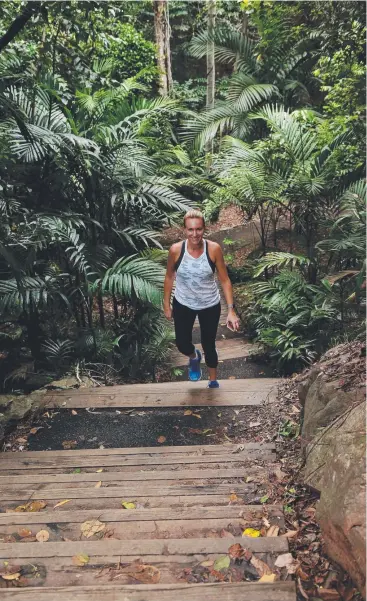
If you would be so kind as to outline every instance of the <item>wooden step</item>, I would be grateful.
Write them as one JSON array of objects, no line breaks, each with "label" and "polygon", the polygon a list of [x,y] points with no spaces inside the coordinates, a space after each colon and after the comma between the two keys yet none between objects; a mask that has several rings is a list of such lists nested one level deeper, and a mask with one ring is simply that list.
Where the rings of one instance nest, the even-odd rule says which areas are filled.
[{"label": "wooden step", "polygon": [[[247,342],[244,338],[232,338],[231,339],[219,340],[216,343],[217,352],[220,360],[226,360],[235,358],[248,357],[261,347],[259,345]],[[174,367],[186,366],[188,363],[188,358],[175,350],[170,357],[170,362]],[[196,344],[197,348],[203,353],[202,344]],[[205,359],[205,353],[204,355],[204,361]]]},{"label": "wooden step", "polygon": [[253,379],[224,380],[220,382],[222,388],[216,389],[207,389],[205,381],[197,382],[183,382],[138,384],[108,387],[84,388],[74,390],[52,391],[48,392],[45,398],[46,406],[50,408],[99,408],[158,407],[231,406],[260,405],[273,401],[276,397],[279,379],[271,378]]},{"label": "wooden step", "polygon": [[65,587],[61,590],[55,587],[26,589],[10,589],[2,591],[2,601],[246,601],[296,601],[295,586],[293,582],[276,582],[271,584],[263,583],[249,583],[203,584],[189,585],[185,584],[131,585],[100,585],[77,587]]}]

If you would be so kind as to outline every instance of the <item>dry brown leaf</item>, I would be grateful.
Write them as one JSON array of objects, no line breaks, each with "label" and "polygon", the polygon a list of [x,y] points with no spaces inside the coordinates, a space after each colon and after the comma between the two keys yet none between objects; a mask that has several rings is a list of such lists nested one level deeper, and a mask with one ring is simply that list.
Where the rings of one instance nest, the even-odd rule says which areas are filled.
[{"label": "dry brown leaf", "polygon": [[238,499],[237,495],[234,493],[232,493],[229,498],[231,502],[237,501]]},{"label": "dry brown leaf", "polygon": [[164,436],[159,436],[157,440],[157,442],[161,444],[165,442],[166,442],[166,437]]},{"label": "dry brown leaf", "polygon": [[89,538],[105,529],[106,525],[98,520],[91,520],[83,523],[82,523],[80,528],[83,535],[87,538]]},{"label": "dry brown leaf", "polygon": [[46,542],[49,540],[50,534],[47,530],[41,530],[36,534],[36,538],[38,542]]},{"label": "dry brown leaf", "polygon": [[288,531],[281,535],[279,536],[283,537],[288,538],[292,538],[298,535],[298,530],[291,530],[293,531]]},{"label": "dry brown leaf", "polygon": [[203,567],[212,567],[214,565],[214,561],[212,560],[206,560],[204,561],[199,564]]},{"label": "dry brown leaf", "polygon": [[95,488],[100,488],[102,485],[102,481],[98,481],[95,486]]},{"label": "dry brown leaf", "polygon": [[59,502],[53,507],[56,508],[62,506],[66,504],[71,501],[70,499],[66,499],[64,500]]},{"label": "dry brown leaf", "polygon": [[260,577],[261,577],[265,575],[271,575],[273,572],[269,566],[266,563],[252,555],[251,559],[250,560],[251,563],[255,568],[258,572]]},{"label": "dry brown leaf", "polygon": [[262,582],[262,583],[266,582],[267,583],[271,583],[275,581],[276,579],[276,574],[272,573],[273,574],[265,574],[256,582]]},{"label": "dry brown leaf", "polygon": [[29,502],[23,505],[18,506],[13,510],[11,511],[20,512],[37,512],[46,507],[47,503],[44,501],[38,500],[40,501],[35,501]]},{"label": "dry brown leaf", "polygon": [[188,409],[184,411],[184,416],[188,416],[192,415],[193,411],[192,413],[192,410]]},{"label": "dry brown leaf", "polygon": [[71,411],[72,415],[77,415],[78,414],[77,411],[75,411],[74,409]]},{"label": "dry brown leaf", "polygon": [[4,573],[0,574],[0,575],[3,579],[8,581],[17,580],[20,578],[21,574],[20,572],[17,572],[13,573]]},{"label": "dry brown leaf", "polygon": [[30,430],[30,434],[34,434],[33,435],[37,433],[40,428],[41,430],[41,427],[35,427],[31,429]]},{"label": "dry brown leaf", "polygon": [[267,530],[266,535],[268,537],[274,537],[278,536],[279,530],[280,530],[279,526],[275,525],[273,525]]},{"label": "dry brown leaf", "polygon": [[90,557],[86,554],[80,554],[72,557],[73,564],[79,567],[82,567],[89,563]]},{"label": "dry brown leaf", "polygon": [[32,531],[26,528],[20,528],[22,529],[18,530],[18,534],[21,538],[25,538],[31,536],[32,536]]},{"label": "dry brown leaf", "polygon": [[192,413],[192,416],[199,419],[202,419],[202,416],[201,415],[196,413]]},{"label": "dry brown leaf", "polygon": [[150,565],[142,564],[138,564],[135,568],[136,571],[132,572],[128,572],[128,575],[135,580],[145,584],[157,584],[160,580],[160,571],[157,567]]},{"label": "dry brown leaf", "polygon": [[229,557],[233,559],[240,559],[244,558],[247,562],[248,561],[250,560],[252,556],[252,552],[242,547],[241,543],[237,543],[232,545],[231,545],[228,550]]},{"label": "dry brown leaf", "polygon": [[21,437],[19,438],[17,438],[16,441],[17,442],[21,444],[26,444],[28,442],[27,438]]}]

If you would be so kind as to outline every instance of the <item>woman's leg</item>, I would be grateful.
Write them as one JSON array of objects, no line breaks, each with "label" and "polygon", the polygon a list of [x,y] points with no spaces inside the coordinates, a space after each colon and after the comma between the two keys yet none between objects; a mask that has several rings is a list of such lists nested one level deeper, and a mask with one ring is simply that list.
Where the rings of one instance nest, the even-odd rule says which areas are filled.
[{"label": "woman's leg", "polygon": [[172,306],[176,340],[176,345],[179,351],[186,356],[196,358],[195,348],[192,342],[192,331],[197,312],[181,304],[174,298]]},{"label": "woman's leg", "polygon": [[212,307],[198,311],[198,315],[201,331],[201,339],[202,345],[205,355],[205,362],[209,369],[210,379],[213,381],[217,379],[216,374],[218,363],[218,357],[215,344],[217,331],[221,312],[221,306],[220,303]]}]

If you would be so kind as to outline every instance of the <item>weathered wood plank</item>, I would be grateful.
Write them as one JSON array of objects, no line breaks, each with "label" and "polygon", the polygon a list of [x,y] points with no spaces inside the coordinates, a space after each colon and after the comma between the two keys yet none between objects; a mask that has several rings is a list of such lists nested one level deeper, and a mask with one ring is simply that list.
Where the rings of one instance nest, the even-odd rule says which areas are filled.
[{"label": "weathered wood plank", "polygon": [[237,478],[243,479],[251,475],[262,477],[267,473],[271,472],[275,468],[277,464],[270,465],[265,468],[258,466],[253,466],[245,468],[223,469],[197,469],[187,470],[124,472],[116,471],[96,473],[89,473],[67,474],[60,473],[52,474],[36,474],[28,475],[28,471],[24,473],[20,479],[19,476],[0,476],[0,487],[6,485],[17,484],[17,487],[25,488],[36,484],[45,484],[45,487],[56,487],[60,488],[59,483],[81,486],[82,485],[88,486],[90,482],[96,482],[101,481],[102,483],[119,482],[151,481],[182,480],[215,480]]},{"label": "weathered wood plank", "polygon": [[185,584],[165,585],[106,585],[100,586],[96,585],[84,587],[66,587],[61,590],[55,587],[44,588],[8,589],[2,591],[2,600],[7,601],[137,601],[195,601],[240,601],[244,600],[249,601],[296,601],[295,584],[292,582],[278,582],[270,584],[264,583],[251,583],[202,584],[190,585]]},{"label": "weathered wood plank", "polygon": [[0,489],[0,499],[4,500],[33,499],[67,498],[74,499],[110,498],[117,497],[124,498],[127,496],[131,497],[144,496],[157,497],[195,495],[231,494],[231,492],[235,492],[240,495],[255,491],[256,487],[253,483],[246,484],[242,483],[216,484],[187,484],[183,483],[179,484],[174,483],[170,486],[164,486],[156,482],[148,483],[131,484],[130,486],[111,486],[103,488],[96,488],[92,485],[87,488],[70,488],[50,489],[44,488],[40,485],[41,489],[32,488],[26,489],[12,488],[8,487]]},{"label": "weathered wood plank", "polygon": [[[46,453],[47,457],[72,456],[79,455],[94,456],[117,455],[164,455],[180,453],[189,454],[189,453],[198,454],[215,454],[233,452],[251,450],[275,450],[275,443],[262,443],[248,442],[240,445],[228,443],[213,445],[201,445],[145,447],[114,448],[94,449],[55,450],[47,451],[27,451],[25,455],[29,458],[35,458],[39,457],[41,453]],[[4,454],[4,458],[17,458],[25,454],[22,452]]]},{"label": "weathered wood plank", "polygon": [[[169,508],[188,507],[227,506],[230,504],[245,505],[242,496],[238,496],[238,501],[231,503],[229,495],[217,495],[198,495],[176,496],[160,497],[140,496],[130,497],[123,499],[117,497],[107,498],[71,499],[69,505],[69,509],[81,510],[90,509],[101,511],[108,509],[121,509],[121,500],[132,501],[136,502],[141,508]],[[3,511],[14,509],[19,505],[24,503],[24,498],[11,501],[0,501],[0,509]],[[57,497],[47,500],[47,505],[51,507],[68,497]],[[249,502],[254,502],[254,493],[249,494]]]},{"label": "weathered wood plank", "polygon": [[281,522],[283,518],[282,507],[275,505],[248,505],[240,506],[236,505],[197,507],[187,509],[163,508],[126,510],[121,508],[114,510],[103,509],[99,511],[91,509],[81,510],[70,510],[70,503],[54,510],[51,505],[46,511],[35,513],[0,513],[0,527],[7,525],[13,526],[26,525],[31,526],[41,522],[45,524],[76,522],[82,523],[87,520],[98,519],[105,523],[118,521],[122,523],[133,521],[183,520],[232,519],[240,518],[247,520],[261,519],[264,515],[268,515],[268,520],[275,519]]},{"label": "weathered wood plank", "polygon": [[[206,391],[206,381],[192,382],[186,382],[178,381],[176,382],[156,383],[134,384],[115,385],[112,387],[108,386],[52,391],[47,392],[47,396],[56,396],[64,399],[76,393],[83,396],[98,396],[102,395],[111,397],[122,394],[129,397],[135,395],[148,394],[152,392],[163,395],[175,393],[182,393],[190,395],[193,391],[201,393]],[[227,392],[245,392],[263,390],[270,388],[280,383],[282,379],[276,378],[266,378],[262,379],[254,378],[247,379],[227,380],[222,380],[222,387]],[[214,390],[215,394],[220,391]]]},{"label": "weathered wood plank", "polygon": [[[84,553],[90,556],[97,555],[142,555],[146,554],[153,555],[175,555],[188,554],[186,555],[213,553],[226,553],[231,545],[237,543],[244,544],[244,538],[236,537],[230,540],[226,538],[183,539],[155,540],[131,540],[127,541],[113,540],[92,541],[88,540],[68,542],[50,542],[42,544],[36,543],[0,543],[0,558],[10,559],[29,558],[34,559],[45,556],[45,545],[47,545],[47,557],[66,557]],[[286,538],[278,537],[262,537],[258,538],[246,537],[246,548],[255,552],[267,552],[280,553],[288,551],[288,543]]]},{"label": "weathered wood plank", "polygon": [[[0,472],[16,469],[30,469],[48,467],[63,468],[80,467],[94,467],[97,469],[106,466],[144,466],[157,464],[157,458],[153,457],[137,456],[130,457],[115,455],[98,457],[98,459],[92,456],[73,456],[54,458],[48,458],[46,452],[43,455],[41,452],[39,458],[28,459],[26,453],[22,454],[16,458],[3,459],[0,463]],[[249,458],[260,457],[263,459],[274,459],[276,455],[268,451],[248,450],[250,451],[227,454],[216,455],[212,454],[202,455],[181,455],[179,454],[166,457],[160,455],[159,462],[161,465],[166,464],[177,464],[228,463],[244,460]]]},{"label": "weathered wood plank", "polygon": [[[146,520],[125,522],[119,520],[106,523],[102,534],[107,533],[111,538],[119,540],[189,538],[221,538],[222,532],[226,531],[226,536],[230,540],[230,533],[237,537],[241,536],[244,528],[262,528],[262,518],[244,519],[240,517],[212,518],[207,517],[206,519],[193,519],[161,520],[150,521]],[[50,537],[48,541],[52,542],[68,540],[72,541],[85,540],[81,531],[81,524],[77,522],[71,522],[59,524],[54,521],[49,525],[41,521],[37,524],[33,525],[30,536],[34,536],[41,530],[48,530]],[[17,537],[20,528],[12,526],[0,526],[0,542],[9,542],[3,538],[10,535]],[[101,536],[97,534],[94,538],[90,536],[90,540],[98,540]],[[280,527],[280,520],[274,519],[273,523]],[[28,544],[23,538],[20,543]]]},{"label": "weathered wood plank", "polygon": [[[247,342],[246,340],[239,338],[234,338],[230,339],[220,340],[216,341],[216,346],[220,361],[233,358],[246,357],[250,356],[252,352],[258,349],[259,345]],[[187,357],[175,350],[170,357],[170,362],[173,366],[182,367],[187,365],[188,361]],[[203,352],[202,345],[198,343],[197,347]]]}]

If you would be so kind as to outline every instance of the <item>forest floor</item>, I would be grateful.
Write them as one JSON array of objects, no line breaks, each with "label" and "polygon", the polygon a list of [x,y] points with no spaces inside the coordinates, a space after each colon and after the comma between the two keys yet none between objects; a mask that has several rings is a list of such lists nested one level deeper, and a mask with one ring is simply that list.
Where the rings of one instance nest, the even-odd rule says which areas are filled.
[{"label": "forest floor", "polygon": [[[258,503],[283,504],[287,529],[291,533],[290,542],[291,550],[296,560],[295,577],[297,581],[299,601],[360,601],[360,597],[347,575],[325,555],[322,536],[315,518],[318,495],[302,485],[303,452],[300,433],[302,410],[297,391],[300,375],[295,374],[281,383],[278,400],[265,406],[172,408],[166,409],[109,409],[48,410],[36,418],[22,423],[6,440],[5,451],[91,448],[159,446],[163,443],[170,446],[179,445],[261,442],[276,442],[279,463],[283,466],[273,475],[265,492],[263,482],[256,485],[251,502]],[[274,376],[268,365],[239,359],[227,359],[220,364],[221,387],[225,390],[225,381],[232,378],[269,377]],[[237,211],[227,209],[220,224],[224,227],[242,218]],[[182,379],[187,379],[186,368],[183,368]],[[335,370],[339,366],[335,357]]]}]

